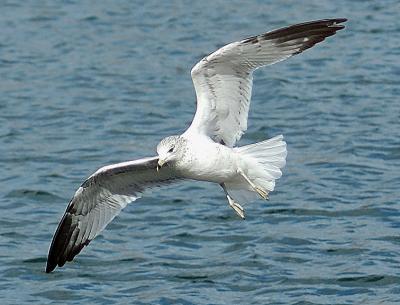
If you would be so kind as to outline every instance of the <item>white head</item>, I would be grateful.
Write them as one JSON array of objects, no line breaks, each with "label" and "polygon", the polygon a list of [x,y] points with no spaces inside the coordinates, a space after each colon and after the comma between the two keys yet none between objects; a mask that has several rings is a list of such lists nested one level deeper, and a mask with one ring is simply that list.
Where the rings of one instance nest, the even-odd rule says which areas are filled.
[{"label": "white head", "polygon": [[184,139],[179,136],[169,136],[160,141],[160,142],[157,147],[157,152],[159,157],[157,170],[167,163],[172,164],[176,161],[181,157],[182,151],[182,144],[184,140]]}]

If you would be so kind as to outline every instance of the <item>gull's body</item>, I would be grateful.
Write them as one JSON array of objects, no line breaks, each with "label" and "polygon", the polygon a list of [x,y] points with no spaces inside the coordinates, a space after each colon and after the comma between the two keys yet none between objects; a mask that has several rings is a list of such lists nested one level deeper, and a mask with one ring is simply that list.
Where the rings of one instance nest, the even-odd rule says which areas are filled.
[{"label": "gull's body", "polygon": [[222,188],[230,205],[240,217],[244,218],[244,210],[239,202],[252,200],[256,195],[268,200],[268,194],[274,190],[275,180],[279,178],[286,161],[286,144],[281,136],[257,143],[240,147],[234,147],[247,128],[247,121],[252,89],[252,74],[255,69],[284,60],[311,47],[344,27],[341,23],[347,19],[327,19],[298,24],[269,32],[226,45],[203,59],[195,65],[191,72],[197,99],[197,109],[192,124],[182,135],[166,137],[157,145],[158,156],[115,164],[103,167],[90,176],[78,189],[70,202],[53,238],[48,257],[46,272],[51,272],[57,266],[63,266],[66,261],[70,261],[103,230],[110,221],[129,203],[139,198],[145,189],[166,184],[184,179],[190,179],[218,183]]},{"label": "gull's body", "polygon": [[180,169],[184,178],[189,179],[213,182],[218,183],[222,183],[228,179],[232,178],[236,173],[237,167],[237,157],[232,148],[216,143],[206,136],[194,136],[190,137],[183,137],[185,147],[187,147],[186,153],[181,160],[177,161],[177,165]]}]

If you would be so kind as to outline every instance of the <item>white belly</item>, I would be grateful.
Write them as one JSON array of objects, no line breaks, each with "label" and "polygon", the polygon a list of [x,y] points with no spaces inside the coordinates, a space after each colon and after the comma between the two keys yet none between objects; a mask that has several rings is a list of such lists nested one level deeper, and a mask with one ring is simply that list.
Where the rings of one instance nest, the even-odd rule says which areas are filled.
[{"label": "white belly", "polygon": [[183,171],[185,178],[220,183],[230,180],[237,174],[237,155],[235,151],[225,146],[216,143],[208,139],[203,140],[201,139],[191,143],[190,160],[189,158],[180,166]]}]

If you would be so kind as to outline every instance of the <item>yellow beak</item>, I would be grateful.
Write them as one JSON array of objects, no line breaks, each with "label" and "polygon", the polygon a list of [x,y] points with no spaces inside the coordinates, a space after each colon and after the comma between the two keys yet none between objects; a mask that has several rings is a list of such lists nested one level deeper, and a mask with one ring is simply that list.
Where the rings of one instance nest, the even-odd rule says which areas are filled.
[{"label": "yellow beak", "polygon": [[164,160],[160,159],[158,161],[157,167],[157,171],[159,171],[162,166],[166,163]]}]

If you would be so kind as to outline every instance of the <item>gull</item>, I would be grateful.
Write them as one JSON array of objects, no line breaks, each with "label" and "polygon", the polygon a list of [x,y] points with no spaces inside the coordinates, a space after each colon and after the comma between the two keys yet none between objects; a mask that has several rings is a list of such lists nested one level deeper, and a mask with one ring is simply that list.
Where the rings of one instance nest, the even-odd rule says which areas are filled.
[{"label": "gull", "polygon": [[140,198],[144,190],[187,179],[213,182],[220,185],[230,206],[241,218],[245,219],[245,212],[241,204],[246,201],[254,200],[254,196],[269,200],[269,193],[274,190],[276,180],[282,176],[281,169],[285,166],[287,153],[286,145],[282,134],[261,142],[239,147],[234,146],[246,130],[252,87],[252,73],[258,68],[282,61],[311,47],[344,28],[345,18],[318,20],[292,25],[228,44],[205,57],[192,68],[191,75],[196,92],[197,108],[192,123],[183,134],[166,137],[157,145],[157,156],[119,163],[102,167],[86,179],[73,196],[58,226],[49,249],[46,271],[48,273],[70,261],[102,231],[127,204]]}]

